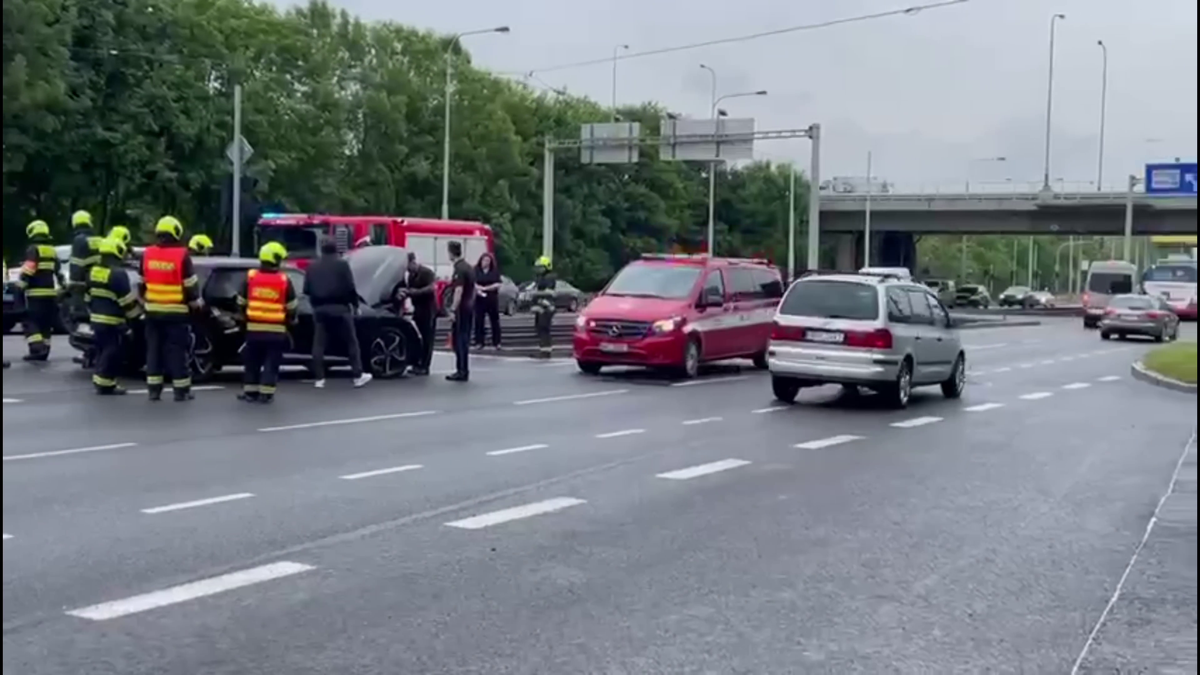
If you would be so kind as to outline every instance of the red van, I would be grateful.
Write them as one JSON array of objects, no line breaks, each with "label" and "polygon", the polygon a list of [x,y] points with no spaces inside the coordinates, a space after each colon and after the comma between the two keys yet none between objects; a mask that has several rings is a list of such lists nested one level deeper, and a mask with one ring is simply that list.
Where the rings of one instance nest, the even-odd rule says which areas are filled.
[{"label": "red van", "polygon": [[686,377],[695,377],[701,363],[732,358],[752,358],[756,367],[766,368],[766,351],[775,311],[784,290],[779,271],[764,259],[711,258],[705,255],[646,255],[623,268],[596,297],[589,302],[576,321],[572,348],[580,371],[594,375],[607,365],[635,365],[670,369]]}]

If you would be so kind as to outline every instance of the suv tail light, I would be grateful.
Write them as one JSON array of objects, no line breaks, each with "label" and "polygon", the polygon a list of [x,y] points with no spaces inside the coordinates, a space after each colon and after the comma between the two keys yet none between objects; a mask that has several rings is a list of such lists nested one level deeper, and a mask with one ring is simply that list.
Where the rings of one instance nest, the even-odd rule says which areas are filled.
[{"label": "suv tail light", "polygon": [[879,329],[871,331],[846,331],[844,345],[851,347],[880,350],[888,350],[892,349],[894,343],[893,336],[890,330],[886,329]]},{"label": "suv tail light", "polygon": [[792,327],[780,325],[779,323],[774,323],[772,329],[770,339],[778,341],[803,341],[805,338],[805,329],[798,327]]},{"label": "suv tail light", "polygon": [[1158,319],[1166,317],[1166,313],[1158,310],[1151,310],[1144,313],[1144,317],[1150,319]]}]

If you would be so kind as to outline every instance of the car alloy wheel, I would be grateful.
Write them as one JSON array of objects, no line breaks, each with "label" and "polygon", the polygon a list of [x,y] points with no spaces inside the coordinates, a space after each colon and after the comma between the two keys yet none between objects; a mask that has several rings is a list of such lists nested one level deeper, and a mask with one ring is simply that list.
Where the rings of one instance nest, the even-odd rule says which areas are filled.
[{"label": "car alloy wheel", "polygon": [[912,387],[912,369],[910,363],[906,361],[902,363],[895,387],[895,404],[900,408],[907,407],[911,397]]},{"label": "car alloy wheel", "polygon": [[942,391],[945,397],[951,399],[956,399],[960,398],[965,390],[966,382],[966,368],[964,356],[960,354],[955,361],[951,375],[942,385]]},{"label": "car alloy wheel", "polygon": [[214,347],[211,337],[203,330],[192,328],[190,336],[190,363],[193,381],[202,382],[211,378],[217,370],[215,360]]},{"label": "car alloy wheel", "polygon": [[700,347],[699,342],[695,339],[690,339],[685,348],[683,371],[684,376],[690,379],[694,378],[698,375],[701,357],[700,356]]},{"label": "car alloy wheel", "polygon": [[376,338],[372,341],[370,349],[370,371],[377,377],[384,379],[398,377],[404,373],[408,366],[406,344],[403,334],[395,328],[384,328]]}]

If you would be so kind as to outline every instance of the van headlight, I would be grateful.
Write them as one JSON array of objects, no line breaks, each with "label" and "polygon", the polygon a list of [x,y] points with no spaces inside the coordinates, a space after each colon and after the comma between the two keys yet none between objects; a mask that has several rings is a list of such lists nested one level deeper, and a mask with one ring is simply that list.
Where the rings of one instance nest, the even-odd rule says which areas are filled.
[{"label": "van headlight", "polygon": [[575,326],[577,330],[585,330],[592,326],[592,321],[585,316],[579,314],[575,321]]},{"label": "van headlight", "polygon": [[672,317],[672,318],[655,321],[651,327],[651,331],[656,334],[664,334],[672,332],[682,326],[683,320],[679,317]]}]

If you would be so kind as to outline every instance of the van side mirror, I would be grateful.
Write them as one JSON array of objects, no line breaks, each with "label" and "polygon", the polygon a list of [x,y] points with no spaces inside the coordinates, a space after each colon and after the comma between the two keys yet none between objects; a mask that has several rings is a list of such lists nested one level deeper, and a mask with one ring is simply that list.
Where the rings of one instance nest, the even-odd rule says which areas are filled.
[{"label": "van side mirror", "polygon": [[724,297],[722,292],[718,288],[707,287],[704,290],[700,300],[699,306],[704,308],[713,307],[720,307],[724,306]]}]

